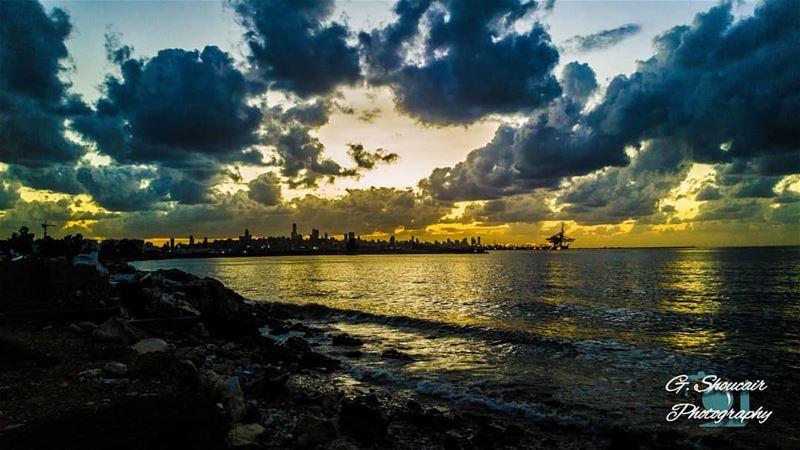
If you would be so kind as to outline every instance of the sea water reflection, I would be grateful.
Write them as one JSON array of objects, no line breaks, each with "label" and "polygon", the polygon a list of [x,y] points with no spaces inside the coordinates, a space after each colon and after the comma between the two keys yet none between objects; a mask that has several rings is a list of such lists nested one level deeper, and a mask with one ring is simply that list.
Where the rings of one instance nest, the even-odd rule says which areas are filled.
[{"label": "sea water reflection", "polygon": [[[779,385],[768,393],[774,410],[791,409],[800,399],[794,391],[780,386],[797,386],[800,363],[800,249],[794,248],[744,249],[572,250],[565,252],[495,252],[485,255],[379,255],[171,260],[136,263],[141,270],[175,267],[204,276],[213,276],[249,299],[323,305],[332,309],[328,325],[364,339],[364,358],[350,361],[341,354],[348,370],[359,379],[385,383],[454,400],[528,411],[545,397],[570,406],[569,411],[605,411],[610,418],[624,415],[643,424],[662,422],[668,403],[662,386],[673,375],[701,370],[722,372],[726,376],[773,380]],[[398,362],[379,357],[386,348],[396,348],[413,357],[413,362]]]},{"label": "sea water reflection", "polygon": [[[686,353],[730,357],[764,350],[797,352],[800,311],[800,251],[796,248],[754,249],[573,250],[568,252],[496,252],[486,255],[382,255],[208,259],[138,262],[140,268],[176,267],[205,276],[215,277],[248,298],[298,303],[315,303],[338,309],[358,311],[381,317],[404,317],[455,325],[465,325],[530,333],[568,339],[617,339],[635,345],[660,347]],[[780,343],[783,349],[774,348],[773,343]]]}]

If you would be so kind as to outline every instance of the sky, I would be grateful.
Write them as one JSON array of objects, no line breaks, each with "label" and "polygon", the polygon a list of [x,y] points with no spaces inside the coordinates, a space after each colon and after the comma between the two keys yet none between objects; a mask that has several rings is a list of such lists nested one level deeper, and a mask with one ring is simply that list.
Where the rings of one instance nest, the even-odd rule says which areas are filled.
[{"label": "sky", "polygon": [[540,243],[564,223],[580,247],[691,245],[800,245],[800,73],[800,9],[797,0],[750,2],[667,1],[463,1],[441,0],[364,1],[33,1],[13,0],[0,3],[0,234],[6,235],[26,224],[36,232],[44,219],[56,224],[54,235],[79,234],[99,238],[132,237],[152,239],[238,236],[246,226],[255,235],[287,235],[293,222],[306,234],[312,227],[337,235],[353,230],[364,237],[442,239],[481,236],[486,243]]}]

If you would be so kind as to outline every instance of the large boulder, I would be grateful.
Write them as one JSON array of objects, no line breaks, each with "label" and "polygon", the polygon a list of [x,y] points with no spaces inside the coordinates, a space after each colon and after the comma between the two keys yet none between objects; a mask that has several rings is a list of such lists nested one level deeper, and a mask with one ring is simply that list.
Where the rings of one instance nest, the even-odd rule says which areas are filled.
[{"label": "large boulder", "polygon": [[359,441],[366,443],[374,441],[383,437],[386,433],[389,423],[382,413],[377,397],[373,394],[352,399],[346,399],[342,401],[339,419],[339,428],[344,432],[349,434]]},{"label": "large boulder", "polygon": [[293,433],[296,437],[296,447],[303,449],[317,448],[327,444],[337,439],[339,435],[334,423],[328,420],[308,414],[305,414],[297,420]]},{"label": "large boulder", "polygon": [[209,278],[200,278],[176,269],[154,271],[143,276],[135,283],[123,288],[121,295],[122,304],[138,317],[198,317],[206,326],[211,335],[226,338],[253,335],[258,333],[259,321],[257,317],[258,310],[238,294],[227,288],[219,281]]},{"label": "large boulder", "polygon": [[228,442],[229,446],[234,448],[241,447],[251,447],[257,445],[261,436],[266,431],[264,427],[259,424],[238,424],[231,429],[228,435]]},{"label": "large boulder", "polygon": [[145,336],[141,331],[129,325],[125,322],[117,318],[110,318],[92,331],[92,335],[95,339],[103,341],[112,341],[121,342],[126,345],[130,345],[141,340]]}]

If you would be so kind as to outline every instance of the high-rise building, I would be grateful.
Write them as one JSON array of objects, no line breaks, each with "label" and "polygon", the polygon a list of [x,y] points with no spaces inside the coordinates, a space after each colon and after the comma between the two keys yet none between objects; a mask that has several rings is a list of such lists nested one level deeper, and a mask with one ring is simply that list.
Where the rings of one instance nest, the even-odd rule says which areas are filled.
[{"label": "high-rise building", "polygon": [[297,224],[293,222],[292,226],[291,239],[294,240],[292,241],[297,240],[298,235],[297,232]]},{"label": "high-rise building", "polygon": [[171,249],[175,247],[175,239],[170,237],[169,246]]},{"label": "high-rise building", "polygon": [[195,244],[194,237],[195,236],[191,235],[189,237],[189,246],[193,246]]},{"label": "high-rise building", "polygon": [[248,242],[252,239],[252,235],[250,234],[249,229],[245,229],[244,235],[243,235],[239,237],[240,241],[247,242]]}]

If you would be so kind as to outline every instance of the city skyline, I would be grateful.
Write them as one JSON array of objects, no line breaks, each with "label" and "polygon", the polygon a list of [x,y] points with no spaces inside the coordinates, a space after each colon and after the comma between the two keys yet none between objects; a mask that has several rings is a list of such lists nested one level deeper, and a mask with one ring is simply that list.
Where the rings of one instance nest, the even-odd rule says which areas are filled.
[{"label": "city skyline", "polygon": [[273,235],[293,223],[312,223],[321,229],[353,230],[366,239],[418,237],[429,242],[483,235],[484,242],[540,244],[565,222],[580,247],[800,245],[800,174],[797,126],[798,80],[786,76],[798,55],[800,17],[790,1],[742,2],[660,2],[494,2],[473,9],[451,1],[324,1],[305,8],[288,8],[284,2],[235,0],[230,2],[4,2],[2,23],[0,41],[8,44],[0,59],[0,97],[8,112],[0,124],[0,231],[6,236],[25,224],[35,231],[46,220],[54,237],[78,233],[94,238],[136,238],[161,243],[173,236],[203,235],[213,239],[235,236],[247,227],[258,236]]}]

